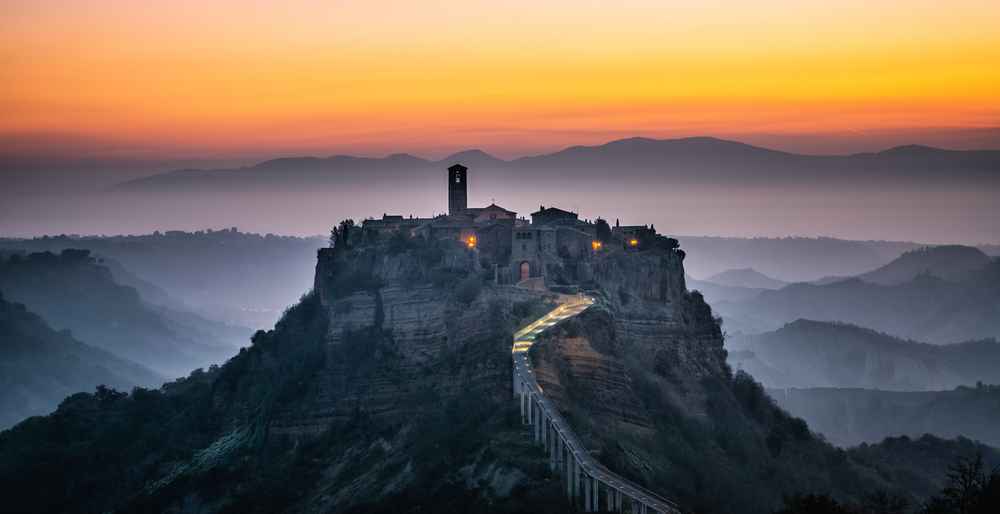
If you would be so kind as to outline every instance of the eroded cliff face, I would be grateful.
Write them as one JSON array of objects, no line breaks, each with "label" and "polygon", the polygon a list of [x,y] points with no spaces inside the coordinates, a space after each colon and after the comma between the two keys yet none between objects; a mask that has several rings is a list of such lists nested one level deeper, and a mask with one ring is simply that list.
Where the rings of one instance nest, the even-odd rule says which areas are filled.
[{"label": "eroded cliff face", "polygon": [[313,381],[317,390],[308,405],[298,405],[274,424],[274,430],[290,433],[317,433],[330,425],[361,415],[392,421],[402,420],[423,410],[429,397],[445,403],[461,394],[474,394],[487,403],[505,402],[509,379],[509,358],[512,302],[528,300],[529,296],[482,285],[474,254],[459,247],[443,249],[424,259],[411,251],[392,252],[374,245],[351,250],[350,255],[337,255],[330,251],[321,251],[317,269],[316,292],[330,319],[324,342],[324,364]]},{"label": "eroded cliff face", "polygon": [[[823,490],[852,499],[865,487],[886,486],[880,479],[860,469],[827,444],[812,436],[805,424],[782,413],[748,377],[734,376],[727,366],[721,327],[699,293],[686,291],[681,253],[665,247],[643,251],[609,253],[593,261],[595,306],[556,328],[532,347],[532,358],[540,384],[562,411],[587,446],[607,467],[681,504],[688,510],[722,512],[770,512],[780,506],[782,495],[805,490]],[[871,481],[861,487],[857,478],[866,473]]]},{"label": "eroded cliff face", "polygon": [[721,332],[710,310],[698,294],[689,293],[685,287],[682,257],[671,251],[609,253],[596,258],[592,265],[596,289],[590,293],[598,298],[597,304],[577,318],[561,327],[537,346],[535,358],[538,376],[547,393],[571,414],[580,405],[588,406],[585,423],[644,433],[653,427],[652,414],[638,398],[632,370],[656,374],[665,379],[662,389],[681,409],[693,416],[704,416],[706,396],[700,381],[707,377],[728,378]]}]

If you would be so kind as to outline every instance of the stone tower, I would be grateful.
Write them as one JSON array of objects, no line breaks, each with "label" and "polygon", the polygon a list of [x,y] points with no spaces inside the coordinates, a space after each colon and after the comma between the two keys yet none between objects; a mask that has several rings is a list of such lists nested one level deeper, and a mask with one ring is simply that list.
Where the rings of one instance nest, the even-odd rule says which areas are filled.
[{"label": "stone tower", "polygon": [[448,168],[448,211],[449,215],[457,214],[467,209],[467,168],[459,164],[455,164]]}]

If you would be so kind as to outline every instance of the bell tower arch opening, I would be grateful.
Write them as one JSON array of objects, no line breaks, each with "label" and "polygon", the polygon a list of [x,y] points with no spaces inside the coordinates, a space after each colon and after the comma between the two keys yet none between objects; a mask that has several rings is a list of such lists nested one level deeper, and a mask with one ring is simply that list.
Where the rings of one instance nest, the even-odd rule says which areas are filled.
[{"label": "bell tower arch opening", "polygon": [[461,213],[467,209],[467,198],[468,194],[467,185],[467,174],[468,168],[460,164],[455,164],[448,168],[448,211],[449,215]]},{"label": "bell tower arch opening", "polygon": [[530,277],[530,264],[526,261],[522,261],[520,264],[520,272],[519,276],[520,276],[519,280],[522,281],[528,280]]}]

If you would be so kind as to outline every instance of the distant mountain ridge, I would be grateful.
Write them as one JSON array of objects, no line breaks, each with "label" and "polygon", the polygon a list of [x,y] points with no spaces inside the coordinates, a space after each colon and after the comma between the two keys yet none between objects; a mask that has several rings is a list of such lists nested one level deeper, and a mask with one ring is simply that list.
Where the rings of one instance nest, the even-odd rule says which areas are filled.
[{"label": "distant mountain ridge", "polygon": [[[311,288],[316,250],[328,244],[326,237],[299,237],[253,234],[231,229],[203,230],[195,232],[170,231],[130,236],[51,236],[28,239],[0,239],[0,252],[60,252],[66,249],[88,249],[110,269],[115,282],[135,288],[147,302],[176,310],[193,310],[214,319],[241,326],[256,328],[272,325],[283,310]],[[170,300],[184,304],[179,306]]]},{"label": "distant mountain ridge", "polygon": [[856,277],[866,282],[883,285],[899,284],[912,280],[922,273],[949,280],[959,280],[969,273],[987,266],[992,259],[979,249],[960,245],[939,245],[910,250],[888,264],[872,271],[862,274]]},{"label": "distant mountain ridge", "polygon": [[779,289],[789,283],[776,279],[759,272],[751,268],[741,268],[724,271],[706,278],[704,281],[726,286],[761,289]]},{"label": "distant mountain ridge", "polygon": [[777,330],[757,335],[733,337],[728,343],[730,364],[749,373],[769,388],[807,388],[822,387],[894,390],[947,390],[963,385],[973,385],[979,382],[1000,384],[1000,344],[994,338],[946,345],[935,345],[906,340],[855,325],[799,319]]},{"label": "distant mountain ridge", "polygon": [[645,181],[755,183],[780,179],[786,183],[863,180],[867,182],[902,180],[930,183],[970,183],[1000,186],[1000,150],[957,151],[915,146],[896,147],[882,152],[839,156],[794,154],[711,137],[695,137],[675,139],[656,139],[633,137],[592,146],[573,146],[553,153],[503,160],[480,150],[465,150],[439,160],[429,160],[407,154],[394,154],[381,158],[338,155],[327,157],[283,157],[240,168],[177,170],[121,183],[114,189],[127,191],[216,190],[247,190],[334,186],[349,180],[394,180],[401,183],[437,178],[441,168],[462,160],[470,167],[497,172],[507,178],[544,180],[555,170],[571,170],[577,179],[607,178],[609,171],[619,180],[641,179]]},{"label": "distant mountain ridge", "polygon": [[794,416],[804,419],[810,427],[834,444],[845,447],[866,443],[878,443],[887,437],[900,436],[919,437],[926,433],[943,438],[964,437],[1000,448],[1000,385],[981,385],[944,391],[888,391],[848,388],[769,389],[768,394],[784,409]]},{"label": "distant mountain ridge", "polygon": [[[723,318],[731,333],[756,333],[769,331],[800,318],[824,321],[838,321],[867,327],[899,337],[938,343],[949,343],[1000,336],[1000,260],[992,259],[982,268],[948,274],[955,279],[941,278],[929,273],[921,266],[909,266],[909,262],[934,252],[924,252],[901,258],[898,264],[891,264],[874,275],[877,280],[901,280],[912,275],[907,281],[885,285],[869,282],[856,277],[821,284],[795,283],[778,290],[766,290],[750,299],[716,303],[712,306]],[[939,270],[966,270],[965,264],[951,267],[934,267]]]}]

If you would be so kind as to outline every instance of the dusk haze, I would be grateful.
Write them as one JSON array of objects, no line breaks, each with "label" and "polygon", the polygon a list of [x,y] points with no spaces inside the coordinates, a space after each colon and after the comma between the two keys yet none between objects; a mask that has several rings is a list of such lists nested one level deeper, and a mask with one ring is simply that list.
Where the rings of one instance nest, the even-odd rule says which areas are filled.
[{"label": "dusk haze", "polygon": [[1000,2],[983,0],[507,1],[295,0],[6,0],[0,11],[0,513],[308,513],[983,514],[1000,511]]}]

